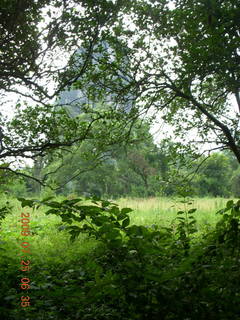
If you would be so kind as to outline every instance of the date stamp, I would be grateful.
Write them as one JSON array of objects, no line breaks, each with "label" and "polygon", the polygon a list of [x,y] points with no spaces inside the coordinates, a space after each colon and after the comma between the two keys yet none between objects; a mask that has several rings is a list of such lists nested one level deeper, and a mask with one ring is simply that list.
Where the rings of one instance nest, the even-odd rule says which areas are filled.
[{"label": "date stamp", "polygon": [[20,245],[21,247],[21,251],[20,256],[21,254],[20,267],[20,271],[23,273],[21,278],[21,282],[20,284],[21,290],[24,290],[24,294],[26,291],[26,295],[22,296],[21,297],[21,307],[25,308],[30,307],[30,297],[27,295],[30,288],[30,282],[31,282],[28,274],[30,271],[30,267],[31,263],[29,258],[28,260],[28,255],[30,255],[31,254],[30,245],[29,241],[27,241],[29,236],[31,236],[30,225],[30,213],[26,213],[22,212],[20,221],[21,223],[21,234],[24,238]]}]

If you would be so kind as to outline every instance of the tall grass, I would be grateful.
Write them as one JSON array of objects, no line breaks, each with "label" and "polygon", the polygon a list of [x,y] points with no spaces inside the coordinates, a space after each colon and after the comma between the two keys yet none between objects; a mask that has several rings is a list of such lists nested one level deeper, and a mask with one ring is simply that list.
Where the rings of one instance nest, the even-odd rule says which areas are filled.
[{"label": "tall grass", "polygon": [[177,211],[189,208],[196,208],[197,210],[194,214],[197,221],[198,229],[204,228],[207,226],[214,226],[219,219],[219,216],[215,213],[222,208],[224,208],[227,201],[227,199],[221,198],[199,198],[191,199],[191,205],[185,205],[181,203],[182,199],[166,198],[146,198],[148,199],[140,198],[133,199],[129,198],[122,198],[116,202],[122,207],[129,207],[135,210],[131,214],[131,222],[136,224],[145,225],[149,225],[154,224],[165,227],[169,225],[177,215]]},{"label": "tall grass", "polygon": [[[0,229],[1,231],[0,236],[0,240],[4,247],[5,253],[9,253],[19,264],[19,254],[21,249],[20,244],[23,240],[30,242],[32,260],[31,263],[39,265],[48,265],[49,263],[60,264],[69,260],[73,261],[88,252],[94,247],[96,242],[91,239],[87,239],[86,235],[80,235],[77,240],[73,243],[69,241],[70,236],[67,231],[58,228],[61,224],[61,219],[55,215],[45,215],[45,208],[40,208],[36,210],[28,208],[21,208],[20,202],[14,199],[11,200],[7,199],[11,202],[12,209],[11,213],[7,215],[1,224]],[[20,219],[21,212],[30,212],[30,229],[33,235],[26,237],[21,236],[21,230]],[[5,202],[0,200],[1,205]]]},{"label": "tall grass", "polygon": [[[69,235],[65,230],[59,231],[59,226],[61,223],[61,219],[54,215],[50,215],[46,216],[44,212],[44,208],[40,208],[36,210],[21,208],[20,203],[16,200],[9,200],[12,206],[12,212],[2,221],[1,230],[1,241],[8,243],[8,250],[12,252],[19,253],[19,244],[21,240],[20,231],[20,223],[19,221],[22,210],[30,212],[31,216],[31,221],[30,225],[33,235],[30,239],[32,255],[34,255],[34,260],[40,263],[45,263],[54,256],[58,263],[60,263],[71,257],[71,261],[74,256],[84,255],[84,253],[94,247],[96,243],[92,239],[88,239],[85,235],[80,235],[76,242],[72,243],[69,240]],[[126,207],[134,209],[130,214],[132,224],[149,226],[154,224],[165,227],[170,226],[172,222],[177,215],[177,211],[184,209],[184,205],[180,203],[180,199],[160,198],[138,198],[134,199],[130,198],[126,198],[115,201],[121,208]],[[189,207],[198,209],[194,214],[197,221],[197,226],[200,233],[204,230],[213,228],[220,217],[214,213],[225,206],[227,200],[220,198],[209,198],[199,199],[194,199]],[[1,198],[0,203],[2,205],[6,199]]]}]

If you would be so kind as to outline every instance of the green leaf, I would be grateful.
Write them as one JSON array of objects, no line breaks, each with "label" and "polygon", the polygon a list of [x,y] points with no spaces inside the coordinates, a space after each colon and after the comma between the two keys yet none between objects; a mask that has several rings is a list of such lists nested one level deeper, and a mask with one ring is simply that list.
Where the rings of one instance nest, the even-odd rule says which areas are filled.
[{"label": "green leaf", "polygon": [[23,198],[17,198],[19,202],[20,201],[21,202],[21,206],[24,207],[28,207],[26,206],[30,207],[33,207],[35,204],[36,200],[30,200]]},{"label": "green leaf", "polygon": [[198,209],[194,208],[192,210],[191,208],[188,212],[189,214],[193,213]]},{"label": "green leaf", "polygon": [[103,200],[100,202],[102,203],[102,207],[108,207],[111,203],[109,201]]},{"label": "green leaf", "polygon": [[226,208],[229,209],[231,209],[233,207],[234,203],[234,201],[233,200],[229,200],[226,204]]},{"label": "green leaf", "polygon": [[130,224],[130,220],[128,216],[124,221],[123,219],[122,226],[124,228],[125,228]]},{"label": "green leaf", "polygon": [[92,222],[98,226],[102,226],[104,223],[109,222],[109,218],[105,216],[98,216],[96,217],[92,217]]},{"label": "green leaf", "polygon": [[59,202],[55,201],[51,201],[53,202],[49,202],[46,204],[50,207],[55,208],[60,208],[62,206]]},{"label": "green leaf", "polygon": [[50,209],[44,214],[48,215],[51,214],[56,214],[56,215],[60,213],[60,211],[56,209]]},{"label": "green leaf", "polygon": [[118,207],[117,206],[113,206],[110,210],[111,213],[115,215],[119,215],[119,211],[120,211]]},{"label": "green leaf", "polygon": [[79,197],[78,199],[66,200],[65,199],[62,203],[66,204],[70,206],[82,201],[81,197],[80,199]]},{"label": "green leaf", "polygon": [[184,214],[184,211],[178,211],[177,213],[178,215],[183,214]]},{"label": "green leaf", "polygon": [[126,214],[133,211],[133,209],[129,208],[123,208],[121,211],[122,214]]},{"label": "green leaf", "polygon": [[120,221],[126,218],[127,216],[127,214],[121,212],[117,217],[117,220]]},{"label": "green leaf", "polygon": [[120,237],[120,233],[119,230],[115,229],[112,229],[111,231],[107,233],[107,237],[109,240],[113,240],[119,237]]},{"label": "green leaf", "polygon": [[55,196],[50,196],[45,198],[41,201],[43,202],[46,202],[53,199],[54,197]]}]

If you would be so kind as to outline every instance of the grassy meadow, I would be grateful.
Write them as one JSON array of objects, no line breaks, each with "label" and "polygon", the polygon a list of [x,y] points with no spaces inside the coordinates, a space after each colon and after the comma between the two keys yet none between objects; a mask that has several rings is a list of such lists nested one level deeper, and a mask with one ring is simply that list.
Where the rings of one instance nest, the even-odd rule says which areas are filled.
[{"label": "grassy meadow", "polygon": [[176,218],[177,213],[179,210],[183,210],[187,208],[196,208],[195,216],[196,218],[199,230],[207,225],[211,226],[215,225],[219,218],[215,213],[226,205],[227,199],[221,198],[199,198],[191,199],[192,204],[188,205],[181,204],[182,199],[166,198],[148,198],[130,199],[126,198],[124,199],[120,199],[116,202],[122,207],[129,207],[135,210],[130,214],[132,223],[141,225],[145,225],[156,224],[160,226],[169,226],[174,218]]},{"label": "grassy meadow", "polygon": [[[12,208],[11,213],[6,216],[1,225],[1,239],[2,243],[6,243],[9,249],[8,252],[13,260],[19,252],[19,243],[23,237],[20,234],[20,225],[19,220],[21,211],[30,212],[30,228],[33,234],[31,238],[31,248],[32,260],[37,264],[45,264],[52,261],[53,257],[56,263],[63,263],[67,260],[72,260],[79,255],[83,255],[87,252],[94,248],[97,242],[93,239],[89,239],[86,235],[81,235],[73,243],[69,241],[69,235],[65,230],[61,228],[62,223],[60,218],[54,215],[45,215],[43,207],[36,210],[28,209],[22,209],[20,203],[16,200],[10,200]],[[121,209],[126,207],[134,209],[129,213],[131,224],[146,226],[156,225],[160,227],[172,227],[176,224],[175,219],[179,210],[183,210],[187,208],[196,208],[197,210],[194,214],[197,221],[198,237],[203,232],[213,229],[220,217],[216,212],[225,206],[227,199],[219,198],[197,198],[191,200],[192,205],[185,205],[181,203],[181,199],[161,198],[124,198],[114,201]],[[2,203],[6,199],[2,199]]]},{"label": "grassy meadow", "polygon": [[[21,238],[20,231],[19,217],[22,210],[30,212],[30,227],[34,237],[31,238],[32,252],[36,259],[44,260],[51,259],[52,254],[60,260],[64,260],[68,254],[70,257],[72,252],[78,253],[87,251],[91,248],[94,241],[87,239],[85,235],[80,235],[79,240],[73,243],[69,242],[69,237],[68,233],[61,229],[61,219],[54,215],[50,215],[46,216],[43,208],[35,210],[29,209],[22,209],[20,203],[16,200],[10,200],[12,208],[11,213],[3,221],[1,227],[1,237],[2,241],[7,241],[11,240],[12,249],[16,247]],[[191,205],[185,205],[181,203],[181,199],[165,198],[124,198],[112,201],[122,208],[131,208],[134,210],[129,213],[131,224],[147,226],[156,225],[160,227],[165,227],[174,226],[174,220],[177,216],[177,211],[192,208],[198,209],[194,214],[197,221],[197,227],[199,235],[207,229],[213,229],[220,216],[215,213],[226,205],[227,199],[219,198],[199,198],[191,199]],[[10,199],[4,198],[0,203],[5,201]]]}]

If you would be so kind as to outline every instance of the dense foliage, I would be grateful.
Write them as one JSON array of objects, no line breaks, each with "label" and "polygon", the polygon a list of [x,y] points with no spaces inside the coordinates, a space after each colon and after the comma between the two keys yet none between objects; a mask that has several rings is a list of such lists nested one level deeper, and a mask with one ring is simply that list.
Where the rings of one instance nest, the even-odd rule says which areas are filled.
[{"label": "dense foliage", "polygon": [[[7,320],[160,320],[240,320],[240,274],[240,200],[226,200],[225,207],[209,215],[204,211],[202,225],[198,219],[199,212],[189,196],[240,197],[240,84],[240,13],[238,0],[133,0],[64,0],[0,0],[0,7],[0,228],[0,316]],[[161,220],[159,210],[144,213],[150,224],[132,222],[133,210],[108,200],[129,197],[146,197],[181,196],[180,207],[174,216],[169,205]],[[156,143],[149,131],[156,120],[172,129],[163,131],[163,139]],[[31,304],[20,307],[20,299],[28,299],[31,295]],[[25,257],[19,257],[23,252],[29,254],[26,267]],[[20,221],[24,227],[28,231],[20,232]]]},{"label": "dense foliage", "polygon": [[[131,209],[127,208],[120,209],[116,204],[98,199],[91,199],[90,204],[78,198],[58,201],[51,199],[39,201],[20,199],[23,207],[44,205],[48,216],[57,215],[61,222],[54,225],[62,231],[62,237],[66,240],[66,230],[70,232],[74,247],[84,245],[76,243],[78,235],[88,234],[95,243],[93,249],[78,255],[71,255],[68,260],[60,263],[58,257],[54,256],[43,262],[33,249],[31,271],[32,285],[31,289],[32,305],[31,309],[20,309],[16,302],[22,294],[16,281],[16,269],[19,261],[9,255],[7,250],[15,251],[19,249],[2,241],[0,270],[4,280],[0,292],[2,297],[1,312],[5,319],[13,320],[29,319],[77,319],[89,320],[122,319],[175,319],[184,320],[188,319],[235,320],[239,319],[239,235],[236,231],[239,227],[239,202],[228,201],[226,207],[219,211],[219,220],[216,227],[197,236],[196,222],[194,217],[197,213],[188,199],[182,200],[186,209],[178,212],[177,218],[172,226],[165,228],[156,225],[150,226],[141,226],[130,224]],[[45,224],[44,230],[36,227],[31,241],[44,238],[44,232],[48,232]]]},{"label": "dense foliage", "polygon": [[240,174],[237,160],[228,152],[216,152],[208,156],[201,155],[195,159],[189,157],[179,164],[173,156],[166,151],[166,144],[158,146],[153,142],[153,138],[149,132],[149,126],[141,124],[140,128],[134,130],[134,142],[129,146],[118,144],[109,148],[96,159],[93,145],[89,143],[82,144],[81,148],[72,149],[72,153],[63,154],[61,159],[56,160],[49,158],[47,162],[43,162],[41,158],[36,159],[34,166],[22,171],[40,180],[47,174],[47,184],[53,188],[43,187],[37,182],[22,178],[18,179],[10,174],[2,174],[2,183],[0,187],[0,193],[8,192],[17,196],[23,195],[28,196],[64,195],[68,194],[86,196],[95,195],[107,198],[167,196],[182,195],[184,190],[188,190],[188,195],[202,197],[206,196],[215,197],[239,197],[240,184],[239,180]]},{"label": "dense foliage", "polygon": [[[239,141],[239,18],[238,1],[223,1],[202,0],[195,3],[188,1],[137,1],[131,2],[123,0],[113,1],[106,0],[101,2],[72,0],[68,1],[51,0],[34,2],[10,0],[1,2],[0,40],[1,44],[0,94],[3,98],[3,114],[0,120],[0,158],[5,163],[10,156],[14,161],[45,156],[51,152],[55,158],[59,155],[58,150],[67,149],[72,146],[76,146],[89,139],[104,151],[106,147],[119,141],[129,141],[135,120],[144,115],[158,113],[165,122],[172,125],[176,134],[182,141],[186,139],[193,150],[197,144],[215,143],[219,149],[229,149],[240,162]],[[81,90],[81,95],[73,101],[64,102],[58,99],[63,90]],[[82,112],[82,116],[73,117],[67,112],[66,103],[68,107],[74,105]],[[4,117],[9,97],[11,106],[16,108],[14,117]],[[13,171],[14,167],[0,166],[0,170]],[[99,103],[105,107],[99,110],[95,107]],[[196,138],[192,138],[192,132],[197,132]],[[11,101],[14,92],[16,99]]]}]

